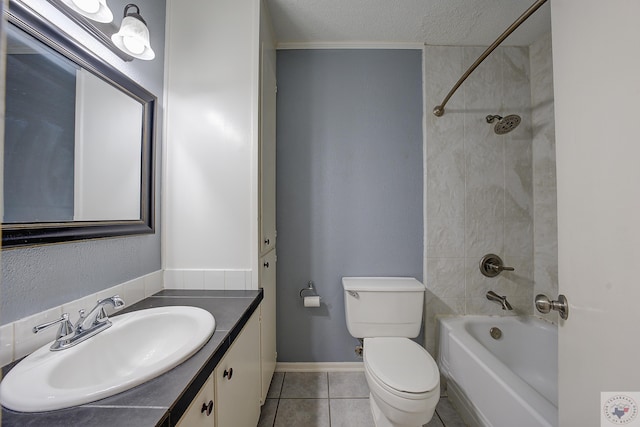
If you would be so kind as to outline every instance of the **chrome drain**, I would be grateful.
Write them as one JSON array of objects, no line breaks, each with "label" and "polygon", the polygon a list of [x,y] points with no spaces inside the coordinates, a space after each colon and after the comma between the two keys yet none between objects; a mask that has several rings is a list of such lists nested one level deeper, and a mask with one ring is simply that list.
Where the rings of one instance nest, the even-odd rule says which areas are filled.
[{"label": "chrome drain", "polygon": [[496,340],[500,339],[502,336],[502,331],[497,327],[492,327],[489,332],[490,332],[491,337]]}]

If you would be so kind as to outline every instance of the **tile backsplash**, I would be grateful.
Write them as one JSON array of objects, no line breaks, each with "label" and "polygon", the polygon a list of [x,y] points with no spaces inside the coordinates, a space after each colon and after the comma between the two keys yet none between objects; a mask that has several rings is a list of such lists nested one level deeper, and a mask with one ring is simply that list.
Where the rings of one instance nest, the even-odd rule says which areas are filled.
[{"label": "tile backsplash", "polygon": [[164,289],[195,289],[218,290],[241,290],[252,289],[252,270],[209,270],[187,269],[170,269],[164,271]]},{"label": "tile backsplash", "polygon": [[[97,300],[118,294],[122,297],[127,305],[133,304],[163,289],[163,272],[160,270],[124,283],[105,289],[101,291],[47,310],[2,326],[0,328],[0,367],[29,354],[38,348],[54,340],[58,328],[54,326],[35,335],[32,330],[35,325],[59,319],[63,313],[69,313],[72,323],[78,319],[78,310],[82,309],[89,310],[94,306]],[[105,307],[108,314],[113,314],[113,308]]]}]

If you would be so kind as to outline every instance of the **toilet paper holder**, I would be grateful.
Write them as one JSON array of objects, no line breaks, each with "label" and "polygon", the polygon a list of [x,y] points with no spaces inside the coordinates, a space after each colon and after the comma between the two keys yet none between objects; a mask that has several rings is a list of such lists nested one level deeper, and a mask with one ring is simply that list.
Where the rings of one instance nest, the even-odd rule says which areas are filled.
[{"label": "toilet paper holder", "polygon": [[313,281],[309,281],[306,288],[302,288],[299,293],[300,297],[300,298],[304,299],[304,297],[314,297],[316,296],[322,298],[317,294]]}]

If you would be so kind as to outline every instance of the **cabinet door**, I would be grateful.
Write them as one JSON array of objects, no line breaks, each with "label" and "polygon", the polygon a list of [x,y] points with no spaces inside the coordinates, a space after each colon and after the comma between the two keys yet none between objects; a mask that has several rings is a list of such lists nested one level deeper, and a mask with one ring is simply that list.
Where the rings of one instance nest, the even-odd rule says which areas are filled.
[{"label": "cabinet door", "polygon": [[201,389],[179,421],[176,425],[176,427],[215,427],[214,388],[214,382],[213,375],[211,375]]},{"label": "cabinet door", "polygon": [[218,365],[215,371],[215,392],[217,400],[216,411],[217,425],[223,427],[255,427],[258,423],[260,411],[260,387],[259,308],[254,313],[237,338]]},{"label": "cabinet door", "polygon": [[260,253],[264,254],[274,248],[276,243],[276,79],[275,50],[266,43],[261,43],[261,82],[260,129],[260,143],[259,147],[260,153],[260,193],[259,197],[260,211]]},{"label": "cabinet door", "polygon": [[264,403],[276,364],[276,264],[277,259],[275,250],[262,257],[260,262],[261,266],[259,281],[259,286],[263,289],[264,297],[260,307],[261,312],[260,333],[261,357],[261,403]]}]

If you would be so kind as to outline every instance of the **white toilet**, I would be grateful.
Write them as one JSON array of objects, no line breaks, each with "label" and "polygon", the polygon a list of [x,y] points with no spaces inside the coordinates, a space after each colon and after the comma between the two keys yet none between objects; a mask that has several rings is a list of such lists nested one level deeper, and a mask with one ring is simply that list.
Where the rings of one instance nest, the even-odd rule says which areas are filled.
[{"label": "white toilet", "polygon": [[364,338],[364,359],[365,375],[370,391],[370,404],[376,427],[417,427],[427,423],[432,417],[440,396],[440,375],[435,361],[425,349],[410,339],[419,335],[422,317],[425,286],[414,278],[396,277],[343,277],[342,282],[344,290],[346,322],[350,334],[357,338]]}]

